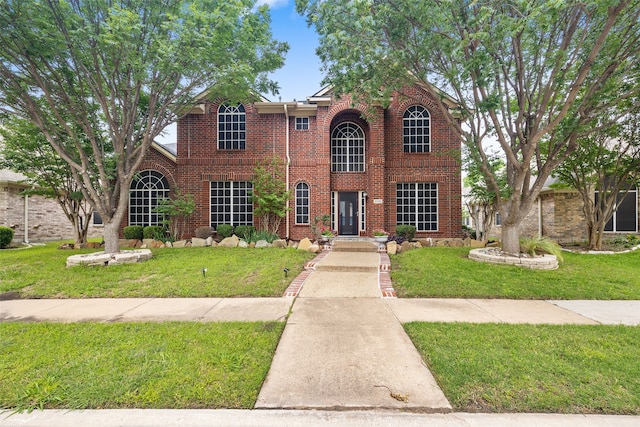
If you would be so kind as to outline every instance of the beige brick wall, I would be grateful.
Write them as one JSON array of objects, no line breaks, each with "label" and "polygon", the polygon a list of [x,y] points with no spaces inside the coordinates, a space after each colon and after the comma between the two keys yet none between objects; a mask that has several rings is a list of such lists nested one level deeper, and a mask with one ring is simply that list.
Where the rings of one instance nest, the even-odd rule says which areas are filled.
[{"label": "beige brick wall", "polygon": [[[29,226],[28,235],[29,242],[40,242],[44,241],[73,239],[73,229],[59,205],[54,200],[38,196],[29,196],[28,203],[28,222]],[[0,224],[14,229],[14,243],[23,242],[25,238],[25,197],[20,194],[23,188],[4,183],[0,189]],[[92,225],[89,230],[89,237],[102,237],[101,227]]]}]

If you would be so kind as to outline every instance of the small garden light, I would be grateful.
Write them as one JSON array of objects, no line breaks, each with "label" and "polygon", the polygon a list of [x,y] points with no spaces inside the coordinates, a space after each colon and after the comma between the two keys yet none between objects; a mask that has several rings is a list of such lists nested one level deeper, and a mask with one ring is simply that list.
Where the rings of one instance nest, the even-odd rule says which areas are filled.
[{"label": "small garden light", "polygon": [[207,268],[202,268],[202,272],[203,278],[206,278]]},{"label": "small garden light", "polygon": [[289,269],[285,267],[283,270],[285,277],[286,278],[288,274],[289,270],[290,271]]}]

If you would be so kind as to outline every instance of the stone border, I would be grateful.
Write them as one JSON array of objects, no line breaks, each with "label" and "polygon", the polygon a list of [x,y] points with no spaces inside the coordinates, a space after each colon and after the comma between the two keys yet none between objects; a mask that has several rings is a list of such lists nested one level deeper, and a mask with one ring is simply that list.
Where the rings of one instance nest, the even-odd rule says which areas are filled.
[{"label": "stone border", "polygon": [[116,253],[98,252],[94,253],[73,255],[68,257],[66,263],[67,268],[80,265],[92,266],[94,265],[101,266],[136,263],[150,259],[153,255],[150,249],[138,249],[134,250],[126,250]]},{"label": "stone border", "polygon": [[519,257],[504,254],[497,249],[483,248],[479,248],[477,249],[472,249],[469,253],[469,259],[480,262],[505,265],[512,265],[530,269],[543,270],[553,270],[558,268],[558,262],[555,256],[547,254],[541,256],[533,257],[523,255]]}]

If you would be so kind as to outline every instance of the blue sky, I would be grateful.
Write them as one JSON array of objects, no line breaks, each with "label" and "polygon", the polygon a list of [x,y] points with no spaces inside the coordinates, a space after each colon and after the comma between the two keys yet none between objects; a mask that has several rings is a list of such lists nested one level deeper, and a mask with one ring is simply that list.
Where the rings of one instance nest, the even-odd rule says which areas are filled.
[{"label": "blue sky", "polygon": [[[271,74],[270,78],[278,83],[280,87],[279,95],[261,94],[271,101],[302,101],[322,89],[321,82],[323,78],[320,69],[321,63],[315,52],[318,45],[318,38],[314,29],[307,26],[306,18],[298,14],[295,9],[295,0],[259,0],[257,4],[266,4],[270,6],[272,23],[271,25],[273,36],[276,40],[289,43],[289,50],[285,59],[285,64],[282,68]],[[174,123],[165,130],[166,134],[155,139],[162,144],[176,143],[176,127]]]}]

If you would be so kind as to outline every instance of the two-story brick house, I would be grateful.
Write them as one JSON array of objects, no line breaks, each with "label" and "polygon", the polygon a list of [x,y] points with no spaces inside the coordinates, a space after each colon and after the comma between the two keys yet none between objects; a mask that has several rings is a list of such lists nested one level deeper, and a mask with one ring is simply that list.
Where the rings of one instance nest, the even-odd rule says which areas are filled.
[{"label": "two-story brick house", "polygon": [[184,194],[193,194],[197,207],[189,221],[187,235],[200,226],[257,224],[250,198],[254,168],[258,162],[270,159],[275,155],[281,159],[286,171],[286,185],[292,192],[288,215],[282,223],[279,235],[296,240],[312,236],[313,219],[326,213],[332,217],[332,227],[342,236],[371,236],[374,229],[384,229],[393,233],[397,224],[415,225],[420,237],[459,237],[461,233],[461,204],[460,143],[436,104],[443,101],[448,108],[456,108],[452,99],[435,100],[418,86],[406,91],[408,95],[396,96],[388,107],[354,104],[349,97],[335,98],[328,87],[308,98],[306,102],[270,102],[264,99],[237,104],[208,101],[204,94],[177,123],[177,146],[175,155],[157,146],[152,149],[131,187],[128,224],[153,225],[159,221],[152,209],[159,199],[177,188]]}]

